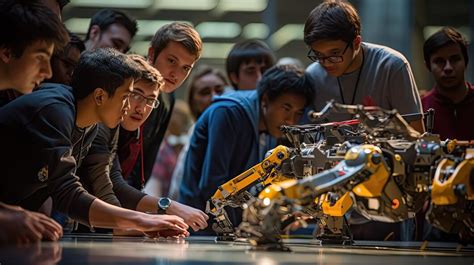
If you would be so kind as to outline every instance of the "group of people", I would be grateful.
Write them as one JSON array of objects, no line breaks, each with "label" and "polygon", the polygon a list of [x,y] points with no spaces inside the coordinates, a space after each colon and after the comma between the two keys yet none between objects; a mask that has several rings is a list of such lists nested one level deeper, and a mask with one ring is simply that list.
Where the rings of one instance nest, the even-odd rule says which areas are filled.
[{"label": "group of people", "polygon": [[[468,61],[467,44],[463,36],[453,28],[445,27],[426,40],[423,50],[427,69],[433,74],[436,84],[428,95],[421,99],[408,60],[400,53],[387,47],[362,41],[360,19],[353,6],[344,1],[327,1],[317,6],[308,16],[304,29],[304,40],[309,48],[308,58],[314,62],[305,70],[295,64],[277,63],[271,49],[259,40],[248,40],[234,45],[226,61],[227,77],[215,68],[203,67],[191,77],[187,100],[196,122],[189,130],[190,139],[179,155],[170,184],[169,197],[159,197],[143,193],[143,187],[151,177],[156,157],[168,127],[175,102],[174,91],[181,86],[201,56],[203,45],[198,33],[189,23],[173,22],[158,29],[150,43],[147,58],[134,54],[127,54],[130,44],[138,29],[135,21],[121,11],[104,9],[93,16],[84,42],[66,29],[61,20],[61,11],[68,0],[4,0],[0,5],[0,81],[0,141],[1,151],[0,225],[5,232],[0,235],[0,243],[24,244],[41,240],[57,240],[62,236],[64,220],[71,218],[91,232],[95,228],[111,228],[115,234],[146,234],[150,236],[188,236],[190,227],[193,233],[211,234],[209,217],[204,213],[206,201],[212,196],[219,186],[262,160],[267,152],[276,146],[282,136],[279,126],[299,124],[308,108],[319,110],[331,99],[347,104],[376,105],[386,109],[396,109],[402,114],[421,113],[431,107],[436,111],[434,132],[443,138],[474,139],[474,125],[466,120],[474,104],[474,87],[465,81],[464,74]],[[405,238],[399,224],[355,222],[351,224],[358,239],[383,239],[389,233],[396,233],[399,239]],[[425,132],[422,118],[409,122],[414,129]],[[235,226],[241,221],[241,211],[228,211]],[[352,118],[344,115],[328,116],[328,122]]]}]

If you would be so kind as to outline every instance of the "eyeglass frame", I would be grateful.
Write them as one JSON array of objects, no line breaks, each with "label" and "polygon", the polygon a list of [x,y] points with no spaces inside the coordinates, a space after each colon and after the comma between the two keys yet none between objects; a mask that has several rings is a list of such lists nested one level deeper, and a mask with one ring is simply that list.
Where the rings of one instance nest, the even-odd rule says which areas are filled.
[{"label": "eyeglass frame", "polygon": [[[145,102],[145,105],[151,108],[155,109],[159,107],[160,103],[161,102],[157,99],[159,98],[154,99],[145,97],[145,96],[137,92],[134,91],[130,93],[129,100],[134,100],[141,104],[141,103]],[[153,101],[153,102],[150,106],[150,102]]]},{"label": "eyeglass frame", "polygon": [[[311,52],[315,53],[314,52],[314,51],[311,47],[309,50],[307,54],[307,56],[311,61],[315,62],[319,62],[320,64],[324,64],[326,60],[332,63],[341,63],[345,60],[344,59],[343,57],[347,50],[351,44],[352,43],[348,42],[342,53],[339,55],[325,56],[321,56],[311,55]],[[331,60],[331,58],[336,58],[339,60]]]}]

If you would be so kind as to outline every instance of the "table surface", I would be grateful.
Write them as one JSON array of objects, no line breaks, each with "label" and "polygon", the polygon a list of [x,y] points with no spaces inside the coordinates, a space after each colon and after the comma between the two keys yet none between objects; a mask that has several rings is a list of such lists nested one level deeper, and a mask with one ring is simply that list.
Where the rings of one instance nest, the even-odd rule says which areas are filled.
[{"label": "table surface", "polygon": [[249,264],[267,265],[288,264],[404,264],[413,264],[474,265],[474,246],[469,246],[456,250],[457,245],[449,243],[430,242],[425,250],[420,250],[421,242],[388,242],[358,241],[352,246],[321,245],[319,241],[310,239],[288,239],[284,240],[286,246],[290,248],[291,252],[254,250],[251,245],[245,242],[216,242],[214,237],[191,237],[184,239],[153,239],[138,237],[115,237],[103,234],[89,234],[85,235],[65,235],[60,242],[44,242],[31,246],[18,248],[14,247],[0,247],[0,265],[15,264],[180,264]]}]

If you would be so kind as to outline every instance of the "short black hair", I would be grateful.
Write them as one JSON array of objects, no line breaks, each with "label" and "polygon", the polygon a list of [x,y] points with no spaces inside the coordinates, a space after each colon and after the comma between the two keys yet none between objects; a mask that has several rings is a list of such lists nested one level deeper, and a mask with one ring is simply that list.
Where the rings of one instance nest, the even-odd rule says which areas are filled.
[{"label": "short black hair", "polygon": [[425,64],[429,70],[431,70],[430,61],[431,55],[441,48],[450,45],[455,44],[459,45],[464,58],[465,64],[467,66],[469,61],[468,52],[468,43],[461,33],[455,29],[451,27],[444,27],[429,37],[425,42],[423,46],[423,49]]},{"label": "short black hair", "polygon": [[314,96],[314,91],[311,85],[309,78],[303,69],[293,65],[276,65],[266,71],[257,85],[257,90],[260,100],[265,95],[268,97],[269,101],[273,101],[278,97],[284,94],[290,93],[303,96],[306,100],[306,106],[312,103]]},{"label": "short black hair", "polygon": [[61,11],[63,10],[64,6],[65,6],[71,1],[69,0],[57,0],[58,3]]},{"label": "short black hair", "polygon": [[136,20],[133,19],[123,12],[115,10],[109,9],[103,9],[94,14],[91,20],[87,33],[85,40],[87,41],[90,37],[90,33],[92,26],[97,25],[101,31],[106,31],[110,25],[115,24],[119,24],[126,28],[129,32],[132,38],[134,37],[138,29]]},{"label": "short black hair", "polygon": [[78,64],[73,73],[71,84],[76,100],[84,99],[97,88],[102,88],[112,97],[116,89],[123,84],[126,79],[130,78],[137,79],[141,77],[140,75],[139,66],[128,56],[112,48],[99,48],[92,51],[86,51],[82,53]]},{"label": "short black hair", "polygon": [[25,49],[30,45],[37,41],[42,41],[54,43],[55,50],[61,50],[69,42],[68,34],[65,27],[57,16],[47,7],[42,2],[35,0],[2,0],[0,4],[0,35],[0,47],[10,49],[15,57],[21,57]]},{"label": "short black hair", "polygon": [[73,33],[69,32],[70,41],[69,42],[67,46],[72,47],[76,47],[81,53],[85,50],[85,46],[84,41],[81,40],[79,36]]},{"label": "short black hair", "polygon": [[304,42],[309,46],[315,42],[321,40],[341,40],[347,43],[351,43],[357,36],[361,34],[361,29],[360,18],[354,7],[349,3],[341,1],[331,1],[322,3],[312,10],[307,19],[304,28]]},{"label": "short black hair", "polygon": [[258,63],[265,63],[270,69],[275,63],[275,57],[273,52],[267,44],[259,40],[249,39],[235,44],[232,48],[227,57],[226,62],[226,67],[227,75],[233,87],[237,89],[237,84],[234,83],[230,77],[230,74],[233,73],[238,77],[240,65],[243,63],[247,63],[252,61],[256,61]]}]

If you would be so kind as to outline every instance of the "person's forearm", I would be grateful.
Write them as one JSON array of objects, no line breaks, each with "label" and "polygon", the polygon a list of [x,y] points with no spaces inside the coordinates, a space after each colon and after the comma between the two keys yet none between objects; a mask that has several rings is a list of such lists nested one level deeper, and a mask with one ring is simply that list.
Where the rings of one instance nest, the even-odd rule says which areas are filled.
[{"label": "person's forearm", "polygon": [[158,201],[159,199],[155,197],[150,195],[146,195],[141,199],[137,205],[137,206],[136,210],[141,212],[156,213],[157,213],[158,205]]},{"label": "person's forearm", "polygon": [[141,222],[140,213],[115,206],[104,202],[96,198],[92,204],[89,211],[89,221],[92,227],[110,228],[131,229],[136,229]]}]

